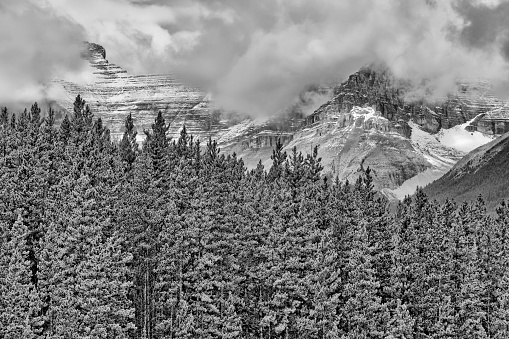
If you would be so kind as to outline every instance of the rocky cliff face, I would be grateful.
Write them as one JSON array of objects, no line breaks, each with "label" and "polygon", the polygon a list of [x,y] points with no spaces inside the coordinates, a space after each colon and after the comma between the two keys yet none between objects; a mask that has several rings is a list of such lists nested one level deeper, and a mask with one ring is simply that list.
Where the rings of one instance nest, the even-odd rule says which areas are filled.
[{"label": "rocky cliff face", "polygon": [[[307,135],[296,133],[289,146],[313,142],[322,146],[320,154],[324,159],[325,170],[353,180],[359,170],[368,166],[374,169],[376,187],[383,190],[389,195],[400,198],[412,193],[416,186],[423,186],[438,178],[448,171],[455,163],[471,150],[490,141],[496,136],[509,130],[509,110],[503,102],[494,97],[490,83],[483,81],[462,81],[458,83],[458,89],[438,103],[407,101],[408,84],[397,81],[385,70],[375,70],[371,68],[365,68],[350,76],[348,80],[334,88],[332,99],[318,109],[306,119],[304,131],[309,131]],[[361,111],[368,112],[362,117]]]}]

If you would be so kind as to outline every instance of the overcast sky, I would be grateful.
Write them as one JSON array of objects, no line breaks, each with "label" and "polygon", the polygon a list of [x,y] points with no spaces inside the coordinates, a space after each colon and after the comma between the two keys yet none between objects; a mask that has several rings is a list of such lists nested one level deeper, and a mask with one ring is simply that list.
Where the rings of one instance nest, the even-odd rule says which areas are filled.
[{"label": "overcast sky", "polygon": [[485,77],[502,84],[508,80],[509,38],[509,1],[494,0],[217,0],[0,0],[0,100],[36,96],[41,84],[52,78],[80,72],[83,65],[76,56],[82,40],[100,43],[106,48],[108,59],[133,73],[172,73],[213,93],[219,102],[231,108],[262,115],[272,114],[286,105],[308,84],[343,79],[364,65],[376,62],[384,63],[398,76],[419,84],[426,80],[426,88],[416,86],[416,92],[429,89],[438,95],[447,92],[458,77]]}]

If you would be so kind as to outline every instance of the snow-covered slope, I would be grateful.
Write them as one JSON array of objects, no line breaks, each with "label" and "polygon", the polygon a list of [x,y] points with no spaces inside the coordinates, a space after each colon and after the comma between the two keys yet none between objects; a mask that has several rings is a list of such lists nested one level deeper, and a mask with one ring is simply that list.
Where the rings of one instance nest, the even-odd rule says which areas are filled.
[{"label": "snow-covered slope", "polygon": [[[441,177],[444,174],[458,161],[465,155],[465,152],[442,143],[437,135],[433,135],[427,132],[422,130],[420,126],[412,122],[408,122],[411,129],[411,143],[416,152],[426,159],[429,165],[426,170],[410,178],[401,184],[397,189],[385,191],[389,196],[393,196],[399,199],[403,199],[406,195],[410,195],[414,193],[417,187],[422,187]],[[451,138],[455,135],[453,130],[448,133]]]},{"label": "snow-covered slope", "polygon": [[423,187],[440,178],[446,173],[461,159],[469,152],[476,148],[492,141],[495,137],[491,135],[486,135],[477,131],[468,131],[467,129],[475,118],[465,123],[448,129],[443,129],[434,135],[422,130],[416,123],[409,122],[412,132],[411,139],[413,147],[421,154],[422,154],[431,165],[431,167],[406,181],[398,188],[389,192],[399,199],[403,198],[414,193],[417,187]]},{"label": "snow-covered slope", "polygon": [[448,129],[441,129],[437,135],[437,139],[441,144],[463,152],[467,153],[478,147],[487,143],[491,141],[495,138],[493,135],[489,135],[482,133],[478,131],[468,131],[467,128],[480,116],[478,116],[473,119],[467,122],[453,127]]}]

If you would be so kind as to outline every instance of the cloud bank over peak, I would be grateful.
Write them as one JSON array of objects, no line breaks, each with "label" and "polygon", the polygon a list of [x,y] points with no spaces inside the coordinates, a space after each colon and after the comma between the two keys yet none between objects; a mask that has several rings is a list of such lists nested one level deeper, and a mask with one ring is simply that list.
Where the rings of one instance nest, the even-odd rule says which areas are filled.
[{"label": "cloud bank over peak", "polygon": [[[414,96],[442,96],[454,86],[456,79],[483,77],[502,85],[508,82],[509,36],[509,2],[497,0],[472,1],[462,0],[364,0],[348,1],[326,0],[90,0],[22,0],[52,14],[46,20],[54,24],[63,22],[73,28],[62,33],[60,29],[52,34],[53,39],[59,41],[86,39],[103,45],[107,49],[109,59],[135,73],[171,73],[211,91],[218,102],[228,108],[260,116],[268,116],[276,113],[287,105],[309,84],[342,80],[363,66],[373,63],[385,64],[397,76],[414,84]],[[36,21],[33,27],[44,24]]]},{"label": "cloud bank over peak", "polygon": [[0,103],[5,104],[25,103],[41,99],[43,95],[44,85],[55,77],[68,75],[75,72],[80,72],[85,63],[79,57],[79,52],[82,47],[82,41],[85,36],[85,31],[79,24],[65,17],[57,15],[53,9],[38,3],[25,0],[18,0],[0,3]]}]

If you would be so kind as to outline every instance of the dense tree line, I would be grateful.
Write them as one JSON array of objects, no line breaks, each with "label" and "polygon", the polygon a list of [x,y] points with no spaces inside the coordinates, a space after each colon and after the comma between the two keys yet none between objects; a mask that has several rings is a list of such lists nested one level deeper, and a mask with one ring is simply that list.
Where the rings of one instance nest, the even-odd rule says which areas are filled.
[{"label": "dense tree line", "polygon": [[2,109],[0,122],[0,338],[378,338],[391,339],[418,338],[509,338],[509,206],[502,202],[495,217],[487,214],[482,198],[458,206],[451,200],[441,204],[429,200],[422,191],[400,203],[395,213],[389,211],[387,201],[374,191],[369,169],[354,183],[325,180],[317,153],[303,155],[295,150],[287,155],[279,142],[273,152],[271,167],[247,171],[241,159],[221,153],[212,139],[203,145],[182,129],[179,140],[167,139],[168,126],[160,113],[140,148],[136,141],[136,131],[131,116],[126,119],[124,137],[115,144],[100,119],[95,120],[82,98],[76,98],[73,114],[56,127],[52,110],[43,117],[37,104],[17,117]]}]

